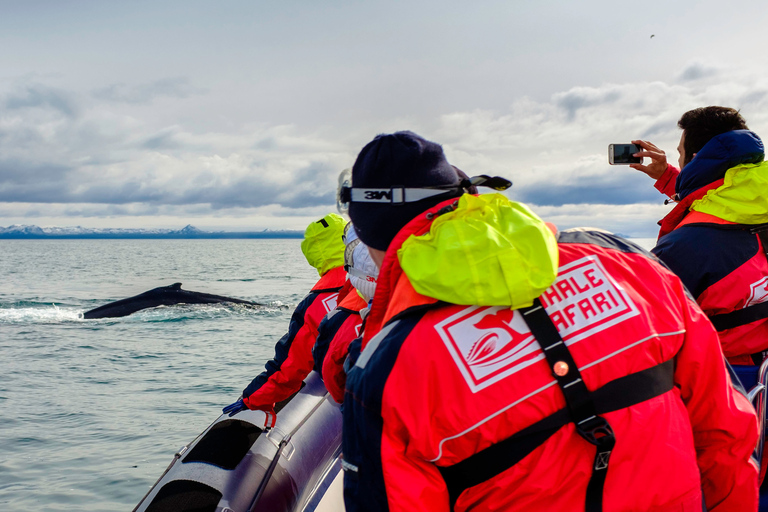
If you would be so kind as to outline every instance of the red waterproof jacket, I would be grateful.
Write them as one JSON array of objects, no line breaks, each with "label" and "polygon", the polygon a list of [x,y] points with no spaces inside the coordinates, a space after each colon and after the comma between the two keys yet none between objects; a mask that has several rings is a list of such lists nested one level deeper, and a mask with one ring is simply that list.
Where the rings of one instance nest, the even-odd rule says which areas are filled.
[{"label": "red waterproof jacket", "polygon": [[[343,320],[333,335],[327,347],[327,351],[322,362],[321,374],[326,387],[337,403],[342,403],[344,396],[346,377],[344,365],[349,349],[349,345],[353,340],[361,335],[363,320],[360,313],[367,305],[366,301],[353,290],[336,308],[340,311],[339,315],[343,315]],[[318,337],[318,344],[321,344],[322,332]]]},{"label": "red waterproof jacket", "polygon": [[[694,202],[708,195],[717,194],[724,184],[724,178],[719,178],[689,192],[661,222],[661,230],[657,246],[652,251],[676,273],[691,292],[707,316],[713,319],[768,301],[768,261],[766,250],[759,236],[750,232],[747,227],[711,214],[690,210]],[[751,365],[762,361],[764,351],[768,350],[768,319],[764,318],[730,328],[719,328],[719,334],[724,353],[731,364]],[[670,165],[656,183],[656,189],[670,197],[675,196],[680,170]],[[686,168],[686,172],[696,173],[703,166],[695,158]],[[767,190],[754,192],[759,195],[768,194]],[[714,159],[702,160],[709,165]],[[760,209],[756,203],[751,207]]]},{"label": "red waterproof jacket", "polygon": [[342,267],[336,267],[325,273],[308,294],[299,304],[292,315],[289,330],[278,342],[275,348],[275,357],[266,363],[266,370],[256,377],[243,392],[243,401],[249,409],[271,409],[274,404],[287,398],[300,389],[302,382],[313,368],[313,361],[311,351],[318,333],[318,327],[325,315],[336,308],[339,295],[346,281],[346,273]]},{"label": "red waterproof jacket", "polygon": [[[675,383],[668,391],[635,405],[604,414],[616,435],[603,495],[603,511],[701,511],[702,493],[710,512],[757,510],[757,469],[751,456],[758,434],[753,406],[732,385],[714,329],[693,300],[688,297],[679,279],[639,247],[604,232],[572,230],[557,234],[558,278],[540,297],[573,356],[588,389],[594,391],[619,378],[673,361]],[[416,292],[417,283],[404,273],[397,251],[410,235],[441,238],[430,232],[431,217],[450,200],[414,219],[396,236],[387,251],[364,334],[362,352],[346,380],[343,441],[346,511],[449,511],[449,491],[441,472],[564,408],[566,403],[540,348],[516,310],[507,307],[447,304]],[[489,480],[462,491],[454,505],[456,511],[582,511],[596,449],[577,434],[569,422],[519,463]],[[472,218],[479,227],[494,215]],[[500,286],[504,283],[488,282],[484,286]]]}]

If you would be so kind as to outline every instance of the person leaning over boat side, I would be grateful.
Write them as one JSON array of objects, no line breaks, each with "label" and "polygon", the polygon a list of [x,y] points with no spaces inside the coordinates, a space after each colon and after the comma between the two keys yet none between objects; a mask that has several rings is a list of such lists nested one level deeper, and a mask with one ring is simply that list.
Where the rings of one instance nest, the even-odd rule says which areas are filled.
[{"label": "person leaning over boat side", "polygon": [[[461,183],[438,145],[407,131],[378,136],[362,149],[353,166],[351,182],[343,182],[338,195],[342,206],[346,203],[357,232],[381,271],[363,336],[363,350],[347,377],[343,414],[344,491],[346,511],[546,510],[701,511],[703,497],[710,512],[757,510],[757,468],[751,456],[757,437],[757,420],[749,400],[733,387],[714,329],[677,277],[642,248],[600,230],[579,229],[556,232],[526,207],[499,194],[462,195]],[[500,178],[472,177],[473,183],[502,189]]]},{"label": "person leaning over boat side", "polygon": [[630,166],[656,179],[655,187],[678,203],[662,221],[658,244],[652,251],[679,276],[718,330],[725,355],[731,364],[742,365],[761,364],[768,346],[768,224],[761,232],[755,229],[768,222],[768,162],[764,162],[764,146],[760,138],[749,129],[739,112],[731,108],[711,106],[687,111],[677,123],[683,131],[678,148],[680,169],[668,164],[665,153],[648,141],[632,141],[645,149],[635,155],[651,158],[650,165],[634,164]]},{"label": "person leaning over boat side", "polygon": [[368,310],[368,304],[375,291],[378,270],[366,247],[360,240],[350,222],[345,231],[344,241],[346,245],[345,256],[345,269],[348,273],[349,280],[356,292],[349,293],[339,304],[336,309],[328,314],[320,324],[317,340],[313,348],[314,368],[321,376],[329,392],[337,403],[342,403],[343,399],[346,379],[344,364],[347,358],[350,343],[361,335],[364,317]]},{"label": "person leaning over boat side", "polygon": [[320,220],[313,222],[306,228],[301,246],[302,251],[308,263],[318,271],[320,279],[296,308],[291,318],[288,331],[276,344],[274,357],[265,364],[265,371],[258,375],[244,390],[241,399],[222,409],[231,416],[247,408],[273,412],[275,403],[285,400],[301,388],[301,384],[312,369],[312,356],[311,351],[318,333],[318,326],[325,315],[336,307],[340,294],[349,290],[345,288],[346,274],[343,267],[344,259],[344,246],[342,238],[345,221],[337,214],[328,214]]}]

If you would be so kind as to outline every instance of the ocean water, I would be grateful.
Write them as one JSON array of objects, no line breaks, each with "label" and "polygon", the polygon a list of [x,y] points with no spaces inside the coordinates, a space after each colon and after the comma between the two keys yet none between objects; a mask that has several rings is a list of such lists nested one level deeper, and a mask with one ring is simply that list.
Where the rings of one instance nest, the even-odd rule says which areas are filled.
[{"label": "ocean water", "polygon": [[[28,241],[0,240],[0,510],[92,511],[130,511],[167,466],[176,450],[193,439],[220,414],[220,409],[233,401],[273,354],[273,346],[287,327],[291,311],[317,280],[317,272],[307,265],[300,251],[300,240],[92,240]],[[203,305],[156,308],[122,318],[91,320],[80,319],[82,313],[105,303],[180,281],[185,289],[241,298],[272,305],[261,310],[239,306]]]},{"label": "ocean water", "polygon": [[[273,354],[273,345],[285,331],[293,308],[317,280],[317,272],[306,264],[296,240],[0,240],[0,511],[131,511],[170,462],[175,451],[192,440],[219,415],[221,408],[233,401]],[[237,306],[207,305],[162,307],[115,319],[83,320],[80,314],[99,305],[177,282],[183,283],[183,288],[270,304],[260,309]],[[654,240],[638,238],[637,243],[649,249]]]}]

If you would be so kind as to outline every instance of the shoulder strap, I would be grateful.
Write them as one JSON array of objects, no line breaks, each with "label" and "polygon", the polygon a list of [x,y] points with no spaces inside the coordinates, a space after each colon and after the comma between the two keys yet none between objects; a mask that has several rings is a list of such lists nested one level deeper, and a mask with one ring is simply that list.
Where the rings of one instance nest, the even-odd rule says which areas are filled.
[{"label": "shoulder strap", "polygon": [[599,415],[633,406],[669,391],[674,387],[674,359],[670,360],[642,371],[625,376],[610,382],[592,392],[587,389],[565,344],[543,308],[537,300],[532,307],[520,310],[540,345],[566,398],[567,407],[518,432],[512,436],[481,451],[454,465],[438,467],[446,483],[452,508],[465,490],[490,479],[512,467],[543,444],[563,426],[572,422],[577,423],[577,430],[582,437],[597,447],[597,451],[592,476],[588,485],[586,507],[587,512],[602,510],[602,493],[609,460],[615,439],[608,423]]}]

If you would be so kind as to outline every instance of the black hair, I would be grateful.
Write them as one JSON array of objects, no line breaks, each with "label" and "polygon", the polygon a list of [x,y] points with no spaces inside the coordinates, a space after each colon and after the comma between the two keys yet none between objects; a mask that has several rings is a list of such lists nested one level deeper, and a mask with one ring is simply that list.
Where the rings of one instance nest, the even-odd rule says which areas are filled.
[{"label": "black hair", "polygon": [[720,134],[735,130],[749,129],[744,119],[737,109],[718,106],[709,106],[693,109],[683,114],[678,122],[678,127],[684,130],[685,136],[683,146],[685,154],[685,164],[690,162],[694,154],[699,152],[709,140]]}]

